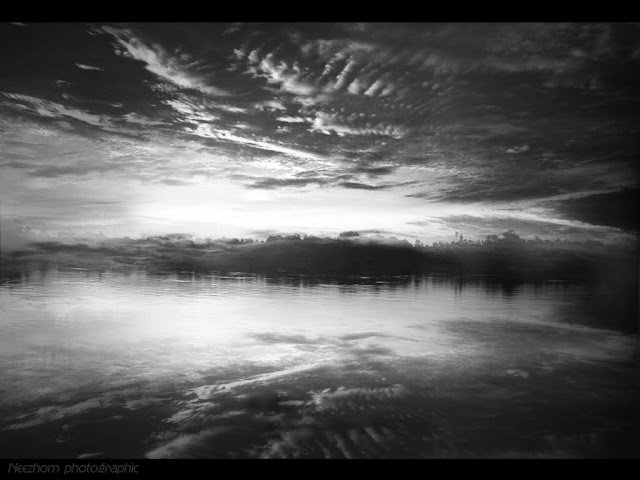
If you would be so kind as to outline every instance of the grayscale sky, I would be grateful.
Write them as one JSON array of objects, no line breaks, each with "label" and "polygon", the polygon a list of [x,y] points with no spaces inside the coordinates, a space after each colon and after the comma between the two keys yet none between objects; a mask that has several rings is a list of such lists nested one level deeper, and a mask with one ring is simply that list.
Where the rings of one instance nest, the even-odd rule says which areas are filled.
[{"label": "grayscale sky", "polygon": [[189,233],[203,237],[263,237],[274,232],[334,235],[345,230],[371,231],[426,241],[452,240],[456,230],[473,240],[512,228],[525,237],[613,240],[637,231],[638,166],[640,118],[640,24],[526,23],[227,24],[211,23],[113,24],[9,23],[0,25],[0,196],[4,236],[81,235],[136,236],[163,233]]}]

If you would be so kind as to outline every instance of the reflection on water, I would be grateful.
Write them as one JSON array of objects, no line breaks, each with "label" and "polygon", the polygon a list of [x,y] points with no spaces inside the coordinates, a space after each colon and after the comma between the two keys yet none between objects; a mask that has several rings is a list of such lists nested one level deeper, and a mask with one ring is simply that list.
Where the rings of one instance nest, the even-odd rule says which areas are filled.
[{"label": "reflection on water", "polygon": [[389,457],[576,457],[637,455],[637,337],[616,329],[617,322],[592,306],[607,296],[577,283],[504,284],[485,277],[454,278],[431,276],[356,277],[256,276],[238,273],[221,276],[179,272],[152,275],[140,270],[129,275],[69,268],[16,273],[0,286],[0,374],[0,451],[5,458],[30,457],[273,457],[370,458]]}]

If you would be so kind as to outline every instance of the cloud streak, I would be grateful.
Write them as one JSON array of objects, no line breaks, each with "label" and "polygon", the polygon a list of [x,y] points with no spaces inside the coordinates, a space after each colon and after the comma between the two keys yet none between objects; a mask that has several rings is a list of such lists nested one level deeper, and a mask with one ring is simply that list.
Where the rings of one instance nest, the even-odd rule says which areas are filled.
[{"label": "cloud streak", "polygon": [[124,50],[118,50],[121,54],[144,63],[146,69],[161,78],[181,88],[198,90],[203,93],[214,96],[225,96],[232,95],[229,91],[209,84],[206,79],[190,72],[187,66],[179,57],[173,56],[158,44],[147,44],[127,29],[105,26],[100,29],[113,37],[117,43]]},{"label": "cloud streak", "polygon": [[96,71],[103,71],[103,69],[99,67],[92,66],[79,63],[74,64],[79,68],[83,70]]},{"label": "cloud streak", "polygon": [[5,100],[4,104],[12,108],[31,113],[43,117],[68,117],[92,125],[102,127],[111,126],[110,121],[104,117],[81,110],[65,106],[55,102],[27,95],[1,92],[0,94],[7,99],[12,100],[10,103]]}]

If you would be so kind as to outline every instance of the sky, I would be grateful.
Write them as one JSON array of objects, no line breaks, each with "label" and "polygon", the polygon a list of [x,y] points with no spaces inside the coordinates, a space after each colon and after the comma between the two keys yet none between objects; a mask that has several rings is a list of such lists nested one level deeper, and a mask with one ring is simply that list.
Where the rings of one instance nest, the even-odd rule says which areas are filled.
[{"label": "sky", "polygon": [[0,213],[2,217],[2,248],[48,237],[76,238],[101,234],[112,237],[186,233],[201,237],[252,237],[296,233],[334,236],[347,229],[431,242],[453,240],[456,231],[473,240],[512,229],[525,238],[614,241],[637,235],[638,155],[640,148],[640,24],[550,23],[148,23],[139,24],[13,23],[0,24]]}]

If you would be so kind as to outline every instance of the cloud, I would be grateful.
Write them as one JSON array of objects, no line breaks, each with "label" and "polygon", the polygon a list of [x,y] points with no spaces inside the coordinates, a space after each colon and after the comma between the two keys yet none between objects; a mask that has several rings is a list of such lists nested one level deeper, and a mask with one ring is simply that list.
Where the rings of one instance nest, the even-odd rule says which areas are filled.
[{"label": "cloud", "polygon": [[324,158],[319,155],[306,151],[295,149],[268,141],[263,139],[257,140],[247,138],[236,135],[228,130],[219,129],[213,128],[208,125],[199,124],[195,129],[186,129],[188,133],[206,138],[213,138],[232,142],[256,148],[280,153],[297,158],[312,160],[321,160]]},{"label": "cloud", "polygon": [[378,79],[372,83],[364,92],[364,95],[373,97],[380,93],[383,89],[384,90],[386,91],[386,87],[387,87],[384,82],[380,79]]},{"label": "cloud", "polygon": [[0,94],[7,98],[15,101],[11,103],[3,102],[15,109],[24,111],[44,117],[69,117],[95,126],[104,127],[110,127],[112,125],[108,118],[104,116],[95,115],[82,110],[64,106],[60,104],[43,99],[26,95],[0,92]]},{"label": "cloud", "polygon": [[349,189],[372,190],[380,190],[389,188],[389,186],[379,185],[377,186],[363,183],[355,182],[343,182],[338,185],[340,186]]},{"label": "cloud", "polygon": [[514,202],[523,200],[540,199],[565,193],[563,185],[530,172],[523,170],[520,176],[514,173],[506,174],[501,178],[492,178],[488,172],[483,173],[487,177],[470,180],[450,178],[448,183],[455,185],[451,187],[444,187],[436,192],[430,191],[408,195],[417,198],[429,198],[442,201],[463,203],[484,202]]},{"label": "cloud", "polygon": [[247,109],[242,107],[234,106],[226,104],[210,103],[211,107],[231,113],[246,113]]},{"label": "cloud", "polygon": [[150,118],[133,113],[129,113],[124,116],[124,120],[129,123],[133,123],[143,125],[163,125],[167,123],[158,120],[154,120]]},{"label": "cloud", "polygon": [[304,80],[304,74],[297,68],[290,66],[285,60],[276,61],[274,54],[270,53],[266,55],[261,59],[255,50],[246,58],[249,62],[248,71],[256,77],[261,77],[267,80],[268,83],[279,85],[280,89],[286,92],[291,93],[296,95],[307,96],[314,94],[317,90],[313,84]]},{"label": "cloud", "polygon": [[44,178],[53,178],[73,176],[83,176],[96,173],[101,173],[117,171],[121,171],[124,169],[120,166],[115,164],[90,164],[71,165],[59,165],[37,168],[31,172],[32,176]]},{"label": "cloud", "polygon": [[197,90],[208,95],[219,96],[225,96],[232,95],[229,91],[209,84],[206,78],[191,72],[182,57],[172,55],[159,45],[155,44],[148,45],[127,29],[108,26],[104,26],[100,29],[114,38],[118,45],[126,50],[127,56],[146,64],[145,68],[161,78],[180,88]]},{"label": "cloud", "polygon": [[338,75],[335,80],[335,82],[330,87],[335,90],[340,90],[347,85],[347,80],[352,72],[356,69],[357,63],[353,60],[349,60],[345,67],[343,69]]},{"label": "cloud", "polygon": [[79,63],[75,63],[75,65],[79,68],[85,70],[89,70],[102,71],[105,69],[98,67],[92,66]]},{"label": "cloud", "polygon": [[556,211],[576,220],[596,225],[607,226],[629,231],[636,231],[640,230],[640,189],[636,188],[625,188],[625,189],[567,199],[559,202],[554,202]]},{"label": "cloud", "polygon": [[354,408],[368,401],[387,401],[408,396],[410,392],[407,388],[399,384],[388,387],[372,388],[362,388],[358,387],[345,389],[341,388],[334,391],[326,390],[310,392],[311,400],[307,403],[313,406],[319,411],[328,410],[333,410],[350,406]]},{"label": "cloud", "polygon": [[318,340],[317,339],[309,338],[303,335],[292,335],[272,333],[260,333],[251,335],[254,339],[255,338],[261,342],[272,344],[286,343],[287,344],[317,344]]},{"label": "cloud", "polygon": [[353,175],[346,174],[342,174],[338,171],[330,170],[319,171],[317,170],[301,171],[294,176],[281,178],[265,177],[256,179],[256,177],[239,174],[232,175],[233,179],[244,180],[256,180],[247,186],[249,188],[271,190],[286,187],[305,187],[309,185],[314,185],[336,187],[355,190],[370,190],[370,191],[391,189],[395,187],[403,187],[415,182],[399,182],[395,183],[391,182],[377,185],[373,185],[366,183],[357,181]]},{"label": "cloud", "polygon": [[[108,173],[123,173],[130,169],[126,164],[116,161],[110,161],[102,155],[98,156],[99,161],[87,161],[85,158],[77,159],[70,155],[54,155],[55,152],[51,152],[51,157],[42,159],[34,159],[34,161],[26,162],[15,161],[3,163],[1,168],[22,170],[28,173],[30,177],[46,179],[53,179],[75,177],[82,177],[93,176],[97,173],[105,174]],[[48,164],[44,162],[54,159],[61,163],[53,164]]]},{"label": "cloud", "polygon": [[309,120],[305,118],[300,117],[296,117],[286,116],[284,117],[279,117],[275,120],[282,122],[289,123],[302,123],[309,122]]},{"label": "cloud", "polygon": [[409,129],[404,127],[384,123],[380,122],[373,124],[369,122],[364,125],[358,126],[341,123],[340,120],[344,121],[338,114],[330,114],[322,112],[317,112],[309,130],[326,134],[334,133],[339,136],[352,135],[369,135],[386,136],[398,139],[402,138],[409,134]]},{"label": "cloud", "polygon": [[553,238],[570,236],[574,238],[588,239],[596,237],[604,238],[611,233],[608,229],[573,221],[569,219],[540,216],[520,216],[513,212],[504,212],[502,216],[492,215],[477,216],[473,215],[448,215],[422,222],[422,224],[432,226],[439,224],[444,225],[446,229],[459,231],[466,236],[470,234],[477,238],[483,238],[487,235],[498,234],[512,229],[525,239],[537,236],[544,238]]},{"label": "cloud", "polygon": [[168,105],[185,117],[184,120],[191,123],[208,122],[212,122],[217,120],[221,117],[211,114],[209,110],[205,104],[201,102],[195,102],[183,96],[178,99],[166,100],[164,103]]},{"label": "cloud", "polygon": [[524,145],[520,147],[514,147],[507,149],[506,153],[513,154],[523,153],[529,151],[529,147],[528,145]]},{"label": "cloud", "polygon": [[338,39],[335,38],[331,39],[320,39],[310,40],[304,43],[300,48],[305,56],[315,55],[324,60],[339,58],[344,58],[349,55],[369,56],[381,50],[381,46],[373,42],[357,40],[346,38]]},{"label": "cloud", "polygon": [[539,56],[531,56],[527,58],[511,58],[507,59],[503,58],[489,57],[473,65],[477,69],[482,69],[486,68],[499,70],[511,73],[532,72],[540,71],[559,72],[565,72],[571,70],[575,67],[576,62],[569,59],[558,59]]},{"label": "cloud", "polygon": [[171,186],[186,186],[191,185],[194,183],[177,179],[162,179],[164,180],[160,180],[160,183]]},{"label": "cloud", "polygon": [[360,94],[368,89],[367,83],[360,79],[356,78],[350,83],[348,88],[347,91],[352,94],[356,95]]},{"label": "cloud", "polygon": [[364,165],[360,165],[349,169],[349,172],[359,174],[365,174],[371,177],[375,177],[387,175],[392,174],[397,168],[397,166],[382,166],[372,167]]},{"label": "cloud", "polygon": [[[467,131],[476,133],[479,138],[484,139],[494,137],[506,136],[510,135],[521,134],[529,130],[526,126],[516,125],[511,123],[500,121],[493,116],[489,116],[478,120],[467,120],[458,124],[458,128],[464,128],[468,129]],[[528,149],[528,146],[524,146]]]},{"label": "cloud", "polygon": [[281,101],[277,100],[267,100],[269,101],[259,102],[255,104],[254,103],[254,107],[261,110],[276,111],[286,111],[286,107]]},{"label": "cloud", "polygon": [[330,179],[317,177],[319,178],[287,178],[283,179],[271,178],[264,178],[252,184],[248,185],[248,188],[255,189],[271,190],[273,189],[287,187],[304,187],[310,185],[324,185],[330,183]]},{"label": "cloud", "polygon": [[321,74],[314,80],[314,84],[318,86],[323,85],[323,91],[333,93],[344,92],[354,95],[365,95],[371,97],[389,95],[397,89],[397,85],[392,81],[397,65],[403,63],[403,55],[391,48],[379,44],[350,39],[321,39],[308,42],[300,48],[307,58],[316,60],[323,68]]}]

